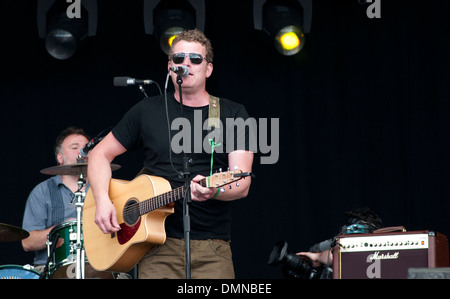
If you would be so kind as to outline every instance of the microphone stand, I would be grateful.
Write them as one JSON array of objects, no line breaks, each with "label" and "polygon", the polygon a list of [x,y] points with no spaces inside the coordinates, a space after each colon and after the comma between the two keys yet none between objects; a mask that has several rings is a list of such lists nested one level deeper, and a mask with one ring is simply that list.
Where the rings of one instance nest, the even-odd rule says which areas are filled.
[{"label": "microphone stand", "polygon": [[[75,204],[76,208],[77,220],[77,226],[75,250],[76,254],[76,269],[75,273],[76,275],[76,279],[85,279],[85,251],[81,242],[81,235],[82,209],[84,204],[82,201],[86,195],[82,188],[86,185],[86,181],[83,175],[83,171],[80,171],[78,182],[78,190],[74,193],[74,197],[72,199],[71,204],[73,204],[76,198],[76,202]],[[85,159],[83,157],[79,156],[76,161],[79,163]]]},{"label": "microphone stand", "polygon": [[[189,209],[191,201],[190,182],[190,175],[189,164],[193,161],[187,157],[185,152],[183,149],[183,169],[182,174],[184,175],[185,183],[185,195],[183,198],[183,223],[184,229],[185,247],[186,269],[186,279],[191,279],[191,273],[190,244],[190,216]],[[183,117],[183,111],[182,88],[181,86],[183,82],[181,75],[177,75],[177,83],[179,87],[180,103],[180,107],[181,117]]]}]

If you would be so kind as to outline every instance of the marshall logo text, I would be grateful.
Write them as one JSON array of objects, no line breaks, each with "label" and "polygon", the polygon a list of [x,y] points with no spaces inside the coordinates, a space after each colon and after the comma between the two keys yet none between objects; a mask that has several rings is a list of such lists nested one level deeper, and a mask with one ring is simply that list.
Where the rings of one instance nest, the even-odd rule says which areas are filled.
[{"label": "marshall logo text", "polygon": [[370,260],[383,260],[398,259],[399,255],[399,252],[396,252],[393,254],[388,253],[384,254],[384,253],[380,255],[380,254],[378,251],[371,255],[369,255]]}]

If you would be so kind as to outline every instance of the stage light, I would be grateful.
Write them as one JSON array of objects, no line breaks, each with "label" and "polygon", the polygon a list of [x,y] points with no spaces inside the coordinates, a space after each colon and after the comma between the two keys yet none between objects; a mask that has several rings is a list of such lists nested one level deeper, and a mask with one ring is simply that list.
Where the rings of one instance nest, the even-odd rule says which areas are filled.
[{"label": "stage light", "polygon": [[298,34],[297,34],[293,31],[295,28],[294,26],[290,26],[285,28],[286,32],[284,30],[280,31],[280,36],[279,38],[281,47],[287,51],[289,51],[298,48],[302,43],[300,39]]},{"label": "stage light", "polygon": [[156,37],[159,41],[160,46],[164,53],[168,54],[170,50],[171,44],[174,38],[179,34],[185,30],[194,29],[195,25],[194,15],[190,12],[186,10],[170,9],[165,9],[157,12],[155,18],[156,24],[155,33]]},{"label": "stage light", "polygon": [[167,1],[153,0],[144,0],[144,18],[145,34],[154,35],[164,53],[168,54],[170,50],[171,44],[174,38],[183,31],[196,28],[202,31],[204,30],[204,15],[205,7],[204,0],[174,0]]},{"label": "stage light", "polygon": [[87,37],[87,25],[85,21],[81,19],[79,20],[69,20],[63,13],[57,16],[53,16],[50,23],[54,23],[49,28],[48,32],[45,39],[45,46],[48,53],[55,58],[60,60],[64,60],[72,57],[80,46],[81,42]]},{"label": "stage light", "polygon": [[59,60],[66,60],[73,56],[88,36],[93,36],[96,34],[97,22],[97,0],[87,0],[83,1],[79,0],[70,1],[60,0],[38,0],[37,13],[38,29],[39,37],[45,39],[45,46],[48,53],[53,57]]},{"label": "stage light", "polygon": [[311,0],[286,1],[254,0],[253,5],[254,28],[265,32],[269,37],[273,39],[276,49],[282,54],[288,56],[294,55],[300,52],[304,45],[305,41],[305,34],[310,32],[312,13],[312,5]]}]

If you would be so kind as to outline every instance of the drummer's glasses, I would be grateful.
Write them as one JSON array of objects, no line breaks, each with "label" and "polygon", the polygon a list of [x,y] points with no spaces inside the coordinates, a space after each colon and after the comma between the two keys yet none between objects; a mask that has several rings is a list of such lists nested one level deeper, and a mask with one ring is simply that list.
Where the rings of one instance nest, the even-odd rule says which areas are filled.
[{"label": "drummer's glasses", "polygon": [[181,64],[183,63],[186,56],[188,55],[190,60],[192,64],[198,65],[202,63],[204,59],[205,61],[206,59],[206,57],[204,57],[200,54],[196,53],[188,53],[180,52],[178,53],[174,53],[172,56],[171,60],[176,64]]}]

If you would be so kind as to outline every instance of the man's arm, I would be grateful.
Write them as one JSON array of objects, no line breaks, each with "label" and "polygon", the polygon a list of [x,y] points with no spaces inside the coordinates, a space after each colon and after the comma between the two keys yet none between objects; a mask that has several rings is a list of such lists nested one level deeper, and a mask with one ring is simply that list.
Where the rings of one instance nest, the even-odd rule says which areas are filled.
[{"label": "man's arm", "polygon": [[28,252],[31,251],[38,251],[46,248],[48,239],[47,236],[53,228],[54,226],[51,227],[43,230],[39,230],[31,231],[29,233],[30,235],[26,238],[22,240],[22,244],[24,251]]},{"label": "man's arm", "polygon": [[118,223],[115,209],[109,198],[109,183],[112,176],[111,165],[113,159],[127,151],[114,136],[111,132],[89,153],[88,168],[88,177],[91,189],[95,200],[96,206],[95,222],[104,233],[110,233],[117,232],[120,228]]},{"label": "man's arm", "polygon": [[313,262],[313,267],[318,267],[323,264],[325,265],[329,265],[329,266],[333,265],[333,256],[332,249],[330,249],[330,250],[318,252],[300,252],[296,253],[296,255],[308,258],[309,259]]},{"label": "man's arm", "polygon": [[[241,150],[237,150],[230,153],[228,157],[230,170],[234,170],[235,166],[243,172],[252,172],[253,156],[254,156],[253,152]],[[219,196],[215,198],[218,200],[229,201],[238,199],[243,198],[247,196],[250,188],[251,182],[251,177],[246,177],[243,179],[239,180],[239,186],[233,185],[231,189],[225,187],[226,192],[219,192]],[[192,180],[191,187],[191,192],[192,200],[199,201],[203,201],[214,198],[217,192],[217,188],[206,188],[201,186],[198,182],[205,177],[198,175]]]}]

